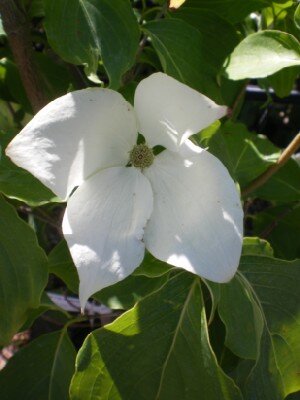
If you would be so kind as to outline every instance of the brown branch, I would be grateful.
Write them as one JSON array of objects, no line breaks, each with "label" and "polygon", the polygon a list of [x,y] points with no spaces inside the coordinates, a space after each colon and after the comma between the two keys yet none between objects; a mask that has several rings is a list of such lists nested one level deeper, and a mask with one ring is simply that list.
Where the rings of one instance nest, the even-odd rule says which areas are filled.
[{"label": "brown branch", "polygon": [[48,102],[46,97],[42,90],[42,86],[39,72],[34,62],[33,55],[33,48],[30,34],[30,30],[26,16],[19,6],[18,0],[0,0],[0,12],[2,19],[4,29],[7,35],[10,46],[23,83],[26,93],[35,113],[42,108]]},{"label": "brown branch", "polygon": [[299,132],[288,146],[282,153],[278,160],[277,160],[276,164],[271,165],[265,172],[251,182],[247,187],[242,190],[242,196],[246,196],[260,187],[268,181],[291,157],[300,147],[300,134]]}]

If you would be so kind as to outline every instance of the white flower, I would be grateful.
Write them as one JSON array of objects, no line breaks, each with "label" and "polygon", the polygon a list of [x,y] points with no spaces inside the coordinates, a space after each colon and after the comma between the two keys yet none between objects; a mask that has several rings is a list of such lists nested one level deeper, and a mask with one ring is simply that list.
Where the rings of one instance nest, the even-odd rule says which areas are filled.
[{"label": "white flower", "polygon": [[[242,243],[242,225],[243,215],[240,200],[234,183],[225,167],[213,155],[193,144],[188,137],[206,127],[226,113],[226,108],[218,106],[208,98],[165,74],[157,73],[141,81],[135,92],[135,109],[117,92],[107,89],[87,89],[70,93],[52,102],[40,111],[11,143],[7,149],[7,155],[18,165],[28,170],[62,199],[67,199],[67,207],[63,223],[63,231],[80,276],[80,300],[83,307],[90,295],[130,275],[143,260],[145,247],[158,259],[216,282],[226,282],[232,278],[238,266]],[[152,152],[147,148],[135,148],[138,131],[143,135],[149,148],[160,145],[166,148],[152,160]],[[128,167],[129,160],[138,167],[140,158],[145,168]]]}]

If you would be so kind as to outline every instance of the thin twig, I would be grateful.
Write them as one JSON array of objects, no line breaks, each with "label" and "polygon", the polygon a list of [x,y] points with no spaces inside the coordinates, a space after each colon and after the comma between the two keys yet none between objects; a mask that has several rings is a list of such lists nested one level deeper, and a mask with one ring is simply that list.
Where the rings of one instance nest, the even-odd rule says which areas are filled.
[{"label": "thin twig", "polygon": [[34,111],[35,112],[39,111],[48,101],[42,90],[42,86],[39,72],[34,62],[32,41],[30,35],[30,30],[26,16],[19,6],[18,0],[0,0],[0,12],[2,19],[4,29],[7,35],[10,46],[23,83],[26,93]]},{"label": "thin twig", "polygon": [[275,164],[271,165],[265,172],[251,182],[247,187],[242,190],[242,196],[246,196],[248,195],[263,185],[282,167],[300,147],[300,134],[299,132],[288,146],[283,152]]}]

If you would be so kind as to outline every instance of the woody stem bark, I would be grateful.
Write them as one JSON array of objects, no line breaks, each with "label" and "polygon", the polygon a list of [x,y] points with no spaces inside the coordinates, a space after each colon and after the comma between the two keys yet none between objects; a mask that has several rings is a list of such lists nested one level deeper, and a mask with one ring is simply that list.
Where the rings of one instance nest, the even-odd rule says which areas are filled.
[{"label": "woody stem bark", "polygon": [[0,12],[2,19],[4,29],[7,35],[14,59],[19,71],[25,90],[34,112],[36,112],[44,106],[48,102],[44,93],[39,72],[34,62],[32,41],[30,35],[30,29],[26,15],[22,10],[17,0],[0,0]]}]

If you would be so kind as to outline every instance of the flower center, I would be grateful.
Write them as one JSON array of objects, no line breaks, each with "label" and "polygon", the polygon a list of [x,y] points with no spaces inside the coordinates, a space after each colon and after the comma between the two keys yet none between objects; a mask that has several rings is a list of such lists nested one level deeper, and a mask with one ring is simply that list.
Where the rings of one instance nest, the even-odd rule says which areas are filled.
[{"label": "flower center", "polygon": [[154,157],[153,150],[146,145],[144,144],[139,144],[134,146],[130,153],[130,161],[134,167],[141,168],[141,169],[149,167],[153,163]]}]

